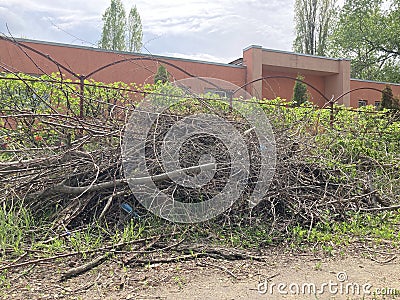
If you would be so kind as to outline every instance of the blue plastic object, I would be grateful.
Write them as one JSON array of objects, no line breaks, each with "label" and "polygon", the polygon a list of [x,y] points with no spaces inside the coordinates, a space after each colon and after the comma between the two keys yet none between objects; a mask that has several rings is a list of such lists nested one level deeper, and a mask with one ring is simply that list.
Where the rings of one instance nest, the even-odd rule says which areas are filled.
[{"label": "blue plastic object", "polygon": [[122,203],[121,206],[121,207],[126,213],[131,214],[133,210],[131,206],[130,205],[126,203]]}]

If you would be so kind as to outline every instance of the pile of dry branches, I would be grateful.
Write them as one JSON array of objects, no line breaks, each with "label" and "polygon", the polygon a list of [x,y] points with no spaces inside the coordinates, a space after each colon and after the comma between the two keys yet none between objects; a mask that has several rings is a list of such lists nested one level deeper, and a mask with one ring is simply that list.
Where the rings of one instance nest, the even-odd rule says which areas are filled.
[{"label": "pile of dry branches", "polygon": [[[114,104],[100,102],[103,109],[98,110],[99,102],[95,99],[85,99],[88,111],[91,105],[96,105],[97,115],[83,118],[68,111],[53,110],[45,113],[17,109],[0,111],[3,122],[2,137],[3,141],[0,168],[2,193],[0,199],[6,205],[22,205],[31,210],[38,217],[46,218],[55,225],[71,228],[94,222],[120,223],[127,213],[120,206],[125,203],[133,208],[134,212],[142,217],[149,214],[135,199],[124,177],[121,154],[125,125],[132,109]],[[215,106],[212,111],[230,122],[244,137],[251,160],[246,187],[239,200],[218,219],[237,223],[272,222],[272,230],[281,230],[294,223],[311,225],[328,215],[333,219],[344,218],[347,212],[394,206],[396,198],[378,193],[370,169],[375,167],[371,161],[368,167],[357,169],[356,174],[345,174],[343,170],[328,166],[323,149],[316,139],[316,135],[329,133],[316,133],[307,129],[309,121],[307,116],[290,124],[282,122],[283,116],[278,113],[268,114],[275,133],[277,157],[275,174],[266,195],[256,207],[249,208],[247,200],[257,182],[263,179],[264,174],[260,173],[260,147],[256,135],[248,134],[249,124],[230,110]],[[166,134],[173,124],[189,114],[187,109],[180,113],[172,109],[159,114],[156,120],[157,126],[149,132],[146,147],[146,161],[150,176],[158,188],[178,201],[187,202],[206,201],[222,191],[230,176],[230,156],[225,145],[208,134],[192,137],[180,150],[180,165],[185,173],[196,172],[202,155],[208,154],[214,157],[217,169],[213,178],[209,183],[197,189],[181,187],[170,179],[161,162],[159,149]],[[191,112],[210,112],[210,104],[201,100]],[[337,151],[335,161],[349,161],[349,153]],[[289,108],[285,113],[292,113]]]}]

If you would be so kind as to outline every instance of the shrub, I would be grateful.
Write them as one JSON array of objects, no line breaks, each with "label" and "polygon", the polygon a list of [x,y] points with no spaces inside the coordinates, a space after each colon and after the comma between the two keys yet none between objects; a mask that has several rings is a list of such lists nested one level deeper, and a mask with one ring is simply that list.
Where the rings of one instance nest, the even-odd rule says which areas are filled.
[{"label": "shrub", "polygon": [[295,106],[299,106],[304,103],[305,103],[309,100],[309,96],[307,91],[307,87],[305,83],[301,81],[304,81],[304,77],[303,76],[299,74],[296,78],[297,79],[294,87],[294,91],[292,101],[294,105]]}]

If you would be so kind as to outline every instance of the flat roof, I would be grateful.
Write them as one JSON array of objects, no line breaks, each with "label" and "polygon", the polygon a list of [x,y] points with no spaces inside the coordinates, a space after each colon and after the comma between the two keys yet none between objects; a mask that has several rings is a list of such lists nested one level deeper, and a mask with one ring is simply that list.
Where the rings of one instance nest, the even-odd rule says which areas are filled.
[{"label": "flat roof", "polygon": [[351,61],[351,59],[345,58],[333,58],[329,57],[306,54],[295,52],[280,50],[265,48],[261,46],[257,45],[251,45],[242,50],[244,51],[248,50],[252,48],[261,49],[264,51],[269,52],[279,53],[286,54],[302,56],[310,57],[315,58],[331,60],[339,61],[342,60]]},{"label": "flat roof", "polygon": [[354,78],[350,78],[351,81],[355,81],[371,83],[384,84],[399,86],[400,86],[400,83],[385,82],[381,81],[366,80]]},{"label": "flat roof", "polygon": [[14,40],[18,42],[23,42],[41,44],[53,46],[67,47],[72,48],[88,50],[102,52],[106,52],[118,54],[151,57],[162,59],[174,60],[181,61],[192,62],[205,64],[216,65],[235,68],[246,68],[243,66],[230,64],[228,63],[223,63],[206,61],[198,60],[183,58],[167,56],[148,54],[135,52],[121,51],[111,50],[86,46],[77,45],[54,42],[45,41],[20,38],[13,38],[7,37],[10,41]]}]

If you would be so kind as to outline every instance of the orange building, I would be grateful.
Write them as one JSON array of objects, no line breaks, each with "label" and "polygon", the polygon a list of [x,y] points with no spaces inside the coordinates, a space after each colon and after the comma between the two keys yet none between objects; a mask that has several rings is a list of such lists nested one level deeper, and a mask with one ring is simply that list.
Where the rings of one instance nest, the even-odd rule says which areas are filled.
[{"label": "orange building", "polygon": [[[107,83],[121,81],[128,83],[152,83],[159,64],[164,64],[173,78],[177,80],[193,76],[219,78],[239,86],[244,86],[249,93],[258,98],[272,99],[278,97],[290,100],[293,93],[294,79],[299,73],[305,77],[305,82],[309,84],[308,90],[311,96],[311,101],[320,106],[324,106],[330,99],[337,99],[337,103],[353,107],[357,107],[365,105],[378,105],[382,94],[377,90],[384,90],[385,83],[359,80],[350,78],[350,61],[346,59],[337,59],[307,55],[277,50],[265,49],[260,46],[251,46],[243,50],[243,57],[228,64],[208,62],[186,59],[134,53],[112,51],[95,48],[39,41],[23,39],[11,40],[5,37],[0,37],[0,72],[20,72],[37,75],[59,71],[71,78],[88,78]],[[400,96],[400,84],[390,84],[395,96]],[[355,89],[360,89],[350,93],[346,93]]]}]

